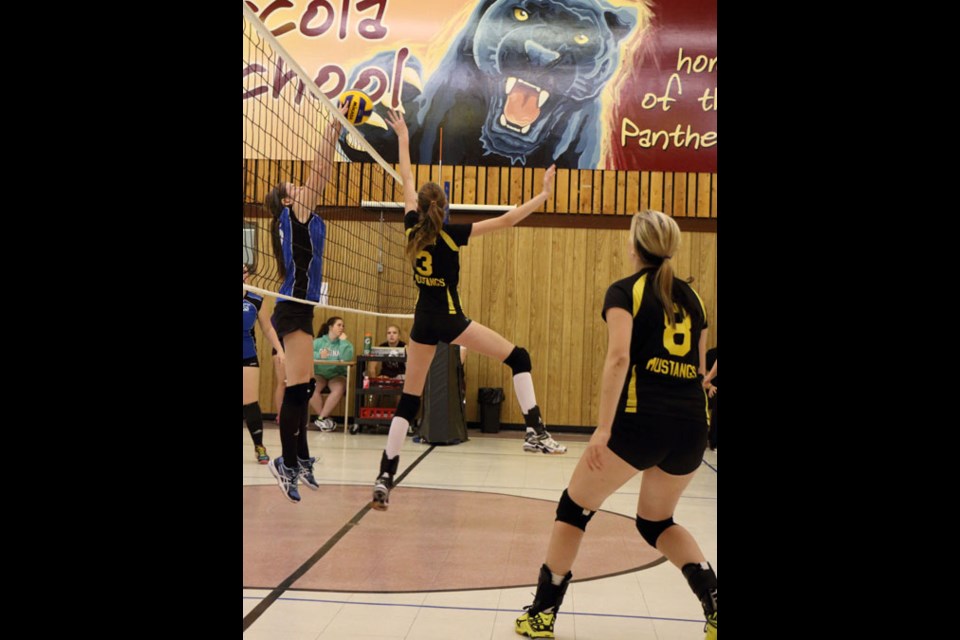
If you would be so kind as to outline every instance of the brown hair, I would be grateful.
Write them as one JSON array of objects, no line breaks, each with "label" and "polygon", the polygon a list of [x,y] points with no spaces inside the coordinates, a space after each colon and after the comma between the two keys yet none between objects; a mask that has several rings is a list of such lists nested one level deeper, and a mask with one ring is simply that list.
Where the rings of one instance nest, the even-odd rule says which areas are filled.
[{"label": "brown hair", "polygon": [[438,235],[441,228],[445,210],[447,205],[445,194],[439,185],[430,181],[423,185],[418,194],[418,211],[421,220],[411,229],[407,243],[405,254],[408,260],[415,265],[417,255],[427,246],[435,244]]}]

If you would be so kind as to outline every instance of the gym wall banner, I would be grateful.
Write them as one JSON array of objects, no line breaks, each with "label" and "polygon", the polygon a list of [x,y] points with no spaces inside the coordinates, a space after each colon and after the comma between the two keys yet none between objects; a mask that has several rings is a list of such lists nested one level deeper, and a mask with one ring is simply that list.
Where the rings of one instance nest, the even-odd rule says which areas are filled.
[{"label": "gym wall banner", "polygon": [[[396,162],[396,137],[382,119],[387,109],[402,105],[411,138],[413,163],[437,164],[442,127],[444,165],[545,166],[553,162],[563,168],[698,172],[717,172],[717,0],[435,0],[253,0],[246,3],[327,97],[334,99],[346,89],[360,89],[376,102],[376,114],[358,129],[389,162]],[[276,100],[282,94],[312,99],[283,68],[244,68],[244,100]],[[345,148],[354,161],[366,155]]]}]

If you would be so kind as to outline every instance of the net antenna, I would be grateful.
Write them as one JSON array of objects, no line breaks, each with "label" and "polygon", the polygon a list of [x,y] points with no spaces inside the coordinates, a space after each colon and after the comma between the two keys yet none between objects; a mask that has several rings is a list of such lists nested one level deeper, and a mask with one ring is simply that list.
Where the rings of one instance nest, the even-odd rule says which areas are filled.
[{"label": "net antenna", "polygon": [[[364,202],[392,202],[402,198],[402,181],[399,175],[364,138],[363,134],[340,114],[336,106],[303,68],[290,56],[251,9],[243,1],[243,200],[244,262],[253,274],[243,288],[262,295],[305,302],[329,309],[395,318],[411,318],[418,293],[404,255],[406,240],[402,225],[402,213],[391,207],[363,207]],[[321,176],[319,190],[305,196],[325,223],[320,301],[278,294],[282,282],[277,261],[272,213],[263,203],[269,191],[283,182],[299,187],[311,183],[311,176]],[[352,139],[351,145],[363,147],[373,162],[350,162],[331,141],[333,123],[337,120]]]}]

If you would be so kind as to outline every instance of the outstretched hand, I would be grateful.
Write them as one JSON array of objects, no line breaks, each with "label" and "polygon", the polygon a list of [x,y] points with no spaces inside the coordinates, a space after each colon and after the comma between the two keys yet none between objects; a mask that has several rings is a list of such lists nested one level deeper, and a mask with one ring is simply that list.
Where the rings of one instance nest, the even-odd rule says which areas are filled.
[{"label": "outstretched hand", "polygon": [[552,192],[553,188],[553,184],[556,171],[555,164],[550,166],[547,170],[544,175],[543,182],[543,193],[549,196]]},{"label": "outstretched hand", "polygon": [[402,114],[394,110],[390,110],[387,115],[386,121],[396,133],[399,138],[403,138],[408,137],[408,130]]}]

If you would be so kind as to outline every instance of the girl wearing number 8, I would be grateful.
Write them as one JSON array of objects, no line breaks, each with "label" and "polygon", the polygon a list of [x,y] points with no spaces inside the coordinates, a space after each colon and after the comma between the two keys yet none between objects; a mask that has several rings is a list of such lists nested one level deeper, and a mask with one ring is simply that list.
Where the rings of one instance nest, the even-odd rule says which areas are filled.
[{"label": "girl wearing number 8", "polygon": [[630,228],[630,251],[637,273],[613,283],[606,292],[602,314],[608,326],[608,350],[601,379],[598,425],[559,501],[545,563],[541,568],[534,601],[515,622],[516,632],[534,638],[553,638],[554,621],[572,576],[571,570],[588,522],[607,498],[639,472],[643,473],[637,508],[636,526],[642,538],[679,568],[702,605],[707,621],[705,629],[707,640],[717,639],[717,577],[692,535],[673,520],[675,506],[700,465],[707,438],[706,400],[701,381],[705,369],[706,315],[702,300],[686,282],[674,277],[670,260],[680,245],[680,231],[675,221],[662,213],[648,210],[634,215]]}]

